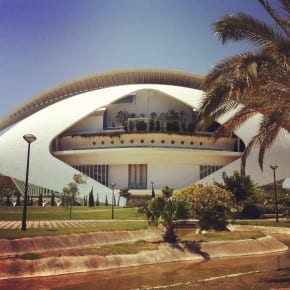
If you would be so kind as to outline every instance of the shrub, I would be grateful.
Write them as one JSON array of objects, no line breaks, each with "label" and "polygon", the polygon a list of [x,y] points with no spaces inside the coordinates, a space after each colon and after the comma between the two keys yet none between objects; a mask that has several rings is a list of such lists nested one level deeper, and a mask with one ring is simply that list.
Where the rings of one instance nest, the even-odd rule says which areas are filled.
[{"label": "shrub", "polygon": [[236,205],[234,197],[232,193],[216,186],[204,186],[200,184],[195,184],[174,193],[173,198],[182,201],[186,204],[190,217],[199,219],[199,225],[202,230],[207,230],[211,229],[220,230],[225,230],[228,222],[228,219],[232,217],[233,213],[236,212]]},{"label": "shrub", "polygon": [[259,206],[251,204],[247,205],[245,205],[242,211],[242,218],[255,219],[256,219],[260,218],[261,214],[261,210]]}]

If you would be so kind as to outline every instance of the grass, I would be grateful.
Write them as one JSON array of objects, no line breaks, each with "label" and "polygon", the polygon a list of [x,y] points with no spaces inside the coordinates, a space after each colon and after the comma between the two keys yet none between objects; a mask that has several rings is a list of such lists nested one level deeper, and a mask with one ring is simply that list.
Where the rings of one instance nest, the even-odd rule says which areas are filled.
[{"label": "grass", "polygon": [[[115,219],[111,221],[112,208],[109,206],[103,206],[99,207],[73,207],[72,212],[72,220],[95,220],[99,222],[94,225],[82,227],[70,227],[53,229],[47,228],[28,229],[24,232],[18,229],[0,229],[0,238],[5,239],[17,239],[26,237],[45,236],[50,236],[96,232],[100,231],[133,230],[146,229],[148,225],[144,215],[138,213],[138,208],[124,208],[114,207],[114,215]],[[28,207],[27,221],[34,220],[69,220],[69,209],[62,207]],[[260,237],[261,233],[257,232],[223,232],[209,233],[205,235],[197,235],[194,233],[187,232],[187,234],[180,234],[183,239],[192,239],[204,241],[240,239],[248,239]],[[19,221],[21,224],[22,212],[22,207],[0,207],[0,221]],[[281,220],[278,224],[273,220],[237,220],[235,224],[248,225],[275,226],[290,227],[290,221]],[[177,230],[181,232],[182,228]]]},{"label": "grass", "polygon": [[25,260],[35,260],[50,257],[78,256],[98,255],[100,256],[117,255],[121,255],[136,254],[142,251],[154,250],[158,250],[158,244],[154,243],[147,242],[143,240],[137,240],[139,241],[128,243],[121,243],[101,246],[99,247],[90,247],[78,249],[55,251],[53,249],[47,252],[41,253],[27,253],[20,255],[16,255],[12,257],[13,258]]},{"label": "grass", "polygon": [[[69,218],[70,212],[69,208],[61,207],[27,207],[27,220],[68,220]],[[71,218],[75,220],[102,220],[111,219],[112,215],[112,208],[109,206],[102,206],[98,207],[73,207],[72,210]],[[114,215],[115,219],[125,220],[129,220],[144,219],[144,216],[138,213],[138,208],[124,208],[114,207]],[[21,220],[22,216],[22,207],[8,207],[2,206],[0,209],[0,221],[8,221]]]},{"label": "grass", "polygon": [[28,229],[24,232],[19,229],[0,229],[0,239],[7,239],[11,240],[14,239],[18,239],[27,237],[48,236],[52,236],[73,234],[77,234],[93,232],[108,231],[131,231],[145,229],[149,227],[147,221],[140,220],[135,221],[115,220],[109,222],[107,221],[99,222],[95,225],[83,227],[75,227],[55,228],[51,229],[47,228],[40,228]]},{"label": "grass", "polygon": [[36,260],[41,258],[42,257],[38,254],[34,253],[27,253],[20,255],[16,255],[15,258],[26,260]]},{"label": "grass", "polygon": [[285,227],[290,228],[290,220],[280,220],[277,224],[275,220],[263,219],[259,219],[261,220],[237,220],[233,223],[239,225],[245,225],[262,226],[280,227]]},{"label": "grass", "polygon": [[196,233],[192,231],[187,231],[181,229],[177,231],[178,238],[183,241],[197,241],[201,242],[222,241],[238,240],[253,239],[257,239],[265,236],[266,235],[259,231],[232,231],[234,232],[225,231],[209,232],[205,234],[196,234]]},{"label": "grass", "polygon": [[[130,243],[122,243],[107,245],[99,247],[92,247],[81,249],[76,249],[72,250],[62,251],[61,254],[57,253],[55,253],[59,256],[76,256],[97,255],[101,256],[116,255],[121,255],[136,254],[142,251],[151,250],[157,250],[158,248],[158,244],[154,243],[147,242],[143,240],[138,240],[138,241]],[[53,257],[53,253],[49,253],[50,258],[52,255]]]}]

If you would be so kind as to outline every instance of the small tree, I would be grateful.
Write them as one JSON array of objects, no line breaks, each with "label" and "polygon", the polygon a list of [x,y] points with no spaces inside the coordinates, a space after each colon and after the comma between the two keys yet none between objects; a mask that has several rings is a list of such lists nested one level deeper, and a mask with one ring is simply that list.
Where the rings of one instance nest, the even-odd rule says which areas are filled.
[{"label": "small tree", "polygon": [[74,180],[69,183],[68,183],[66,187],[63,188],[63,192],[62,194],[64,198],[63,199],[63,204],[64,206],[68,206],[69,201],[73,203],[74,203],[75,198],[79,193],[79,185],[87,183],[86,182],[84,175],[80,174],[74,174],[73,179]]},{"label": "small tree", "polygon": [[228,220],[237,209],[234,197],[232,193],[216,186],[204,186],[200,184],[195,184],[174,193],[173,198],[185,202],[189,213],[191,217],[199,219],[199,225],[202,230],[207,230],[211,229],[220,230],[225,230]]},{"label": "small tree", "polygon": [[100,205],[99,200],[99,196],[97,192],[96,204],[94,205],[99,206]]},{"label": "small tree", "polygon": [[75,197],[79,194],[79,185],[81,184],[85,184],[86,182],[84,175],[80,174],[74,174],[73,179],[74,180],[69,183],[68,183],[66,187],[63,188],[62,197],[62,202],[63,206],[69,206],[70,214],[69,212],[69,217],[71,220],[72,207],[75,201]]},{"label": "small tree", "polygon": [[43,198],[42,192],[41,194],[40,192],[38,199],[38,206],[42,206]]},{"label": "small tree", "polygon": [[92,189],[89,195],[89,207],[93,207],[94,206],[94,202],[93,189]]},{"label": "small tree", "polygon": [[224,171],[222,176],[223,178],[223,183],[215,182],[215,185],[219,187],[229,191],[233,193],[240,208],[241,213],[241,217],[246,218],[259,218],[261,213],[264,199],[264,191],[258,188],[254,183],[249,175],[245,176],[238,171],[234,171],[233,176],[228,176]]},{"label": "small tree", "polygon": [[51,206],[55,206],[55,196],[54,191],[51,195]]},{"label": "small tree", "polygon": [[6,206],[11,206],[12,204],[12,202],[10,198],[10,194],[7,194],[6,197]]},{"label": "small tree", "polygon": [[20,206],[21,204],[20,199],[20,195],[21,195],[17,190],[16,195],[17,199],[16,202],[16,206]]},{"label": "small tree", "polygon": [[153,226],[157,226],[166,202],[164,198],[159,196],[152,199],[148,204],[141,206],[139,210],[141,213],[145,213],[148,221],[149,225]]},{"label": "small tree", "polygon": [[165,226],[165,234],[163,235],[164,241],[171,243],[175,243],[177,239],[177,237],[174,228],[174,222],[179,219],[183,219],[187,218],[188,214],[187,213],[185,204],[182,202],[180,202],[175,199],[167,199],[163,210],[161,216],[163,225]]},{"label": "small tree", "polygon": [[174,230],[174,222],[178,219],[187,217],[187,211],[184,203],[175,199],[168,199],[159,196],[153,199],[146,205],[141,206],[139,210],[141,213],[145,213],[148,221],[149,225],[153,226],[157,226],[161,221],[165,228],[165,232],[163,236],[165,242],[173,243],[176,242],[177,237]]},{"label": "small tree", "polygon": [[[129,192],[129,188],[121,188],[119,192],[119,197],[123,197],[127,199],[127,204],[131,196],[131,193]],[[119,204],[119,199],[118,201],[118,206]]]},{"label": "small tree", "polygon": [[232,176],[228,176],[226,172],[223,172],[222,176],[223,180],[223,183],[214,182],[214,186],[215,185],[226,190],[231,191],[234,195],[236,199],[237,202],[243,201],[247,199],[250,195],[255,193],[256,187],[251,179],[249,175],[245,176],[241,175],[239,171],[235,170]]}]

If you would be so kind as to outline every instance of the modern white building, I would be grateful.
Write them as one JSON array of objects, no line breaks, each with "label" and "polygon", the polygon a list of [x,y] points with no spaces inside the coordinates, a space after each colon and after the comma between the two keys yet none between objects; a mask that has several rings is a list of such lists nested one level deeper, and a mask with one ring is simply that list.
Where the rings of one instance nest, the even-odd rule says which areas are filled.
[{"label": "modern white building", "polygon": [[[59,85],[32,98],[0,120],[0,129],[4,132],[0,137],[0,174],[11,177],[21,193],[23,192],[26,169],[27,145],[22,136],[29,133],[36,136],[37,140],[31,144],[29,180],[31,191],[37,194],[41,192],[61,192],[64,186],[71,181],[74,174],[81,172],[87,176],[87,183],[81,186],[81,195],[88,195],[92,188],[99,195],[100,201],[104,202],[106,197],[111,200],[112,184],[116,184],[115,195],[122,188],[129,188],[131,193],[150,194],[153,185],[156,192],[166,185],[175,189],[181,188],[193,183],[211,183],[221,180],[222,171],[229,173],[240,169],[240,156],[246,145],[255,133],[259,122],[259,117],[249,120],[231,137],[221,138],[214,144],[210,137],[219,124],[226,120],[226,116],[215,123],[205,132],[198,131],[195,121],[202,96],[201,86],[202,76],[175,71],[142,69],[117,71],[89,76]],[[273,181],[273,173],[269,166],[273,163],[278,164],[277,178],[281,179],[289,176],[290,136],[285,132],[266,154],[263,172],[258,165],[257,151],[253,152],[247,162],[246,170],[258,184],[263,185]]]}]

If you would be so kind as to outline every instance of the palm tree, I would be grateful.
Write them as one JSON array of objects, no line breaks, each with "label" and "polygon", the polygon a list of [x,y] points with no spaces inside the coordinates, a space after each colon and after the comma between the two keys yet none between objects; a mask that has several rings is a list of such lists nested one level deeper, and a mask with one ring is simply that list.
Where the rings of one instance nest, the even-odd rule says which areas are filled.
[{"label": "palm tree", "polygon": [[242,53],[225,59],[213,67],[208,73],[204,82],[205,93],[201,106],[200,117],[200,125],[204,128],[214,120],[228,112],[235,112],[214,134],[214,138],[230,134],[241,126],[246,120],[258,114],[261,118],[257,134],[251,139],[242,155],[241,172],[245,174],[246,159],[254,147],[259,146],[259,165],[262,170],[265,151],[269,149],[281,131],[290,132],[290,31],[290,0],[278,0],[283,13],[279,13],[265,0],[259,0],[260,4],[264,7],[274,21],[273,27],[245,13],[237,13],[226,16],[216,21],[213,26],[213,31],[223,44],[229,41],[247,41],[254,45],[256,51]]}]

